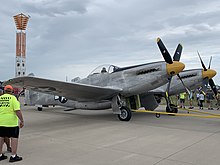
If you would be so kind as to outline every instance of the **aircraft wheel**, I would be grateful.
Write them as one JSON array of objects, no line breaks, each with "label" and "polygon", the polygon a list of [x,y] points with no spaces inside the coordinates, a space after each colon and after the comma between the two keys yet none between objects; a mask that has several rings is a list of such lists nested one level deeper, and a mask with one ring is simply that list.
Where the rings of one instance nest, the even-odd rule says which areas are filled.
[{"label": "aircraft wheel", "polygon": [[41,107],[37,107],[37,108],[38,111],[42,111],[44,109]]},{"label": "aircraft wheel", "polygon": [[171,113],[178,113],[178,109],[176,105],[172,104],[170,104],[170,109],[167,105],[166,110],[166,112]]},{"label": "aircraft wheel", "polygon": [[121,114],[118,115],[119,120],[124,121],[129,121],[131,118],[132,114],[131,110],[127,107],[125,106],[123,106],[119,109],[121,110]]}]

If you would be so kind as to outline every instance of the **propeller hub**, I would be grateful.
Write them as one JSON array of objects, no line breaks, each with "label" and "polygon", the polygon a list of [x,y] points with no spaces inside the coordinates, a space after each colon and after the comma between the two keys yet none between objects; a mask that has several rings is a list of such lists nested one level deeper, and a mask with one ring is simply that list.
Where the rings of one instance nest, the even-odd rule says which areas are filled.
[{"label": "propeller hub", "polygon": [[169,63],[166,64],[167,72],[168,74],[172,76],[177,74],[182,71],[185,67],[185,65],[181,62],[175,61],[174,60],[172,64],[167,64]]},{"label": "propeller hub", "polygon": [[206,78],[210,79],[214,77],[217,73],[216,71],[211,69],[207,69],[206,72],[204,69],[202,72],[202,77],[205,78]]}]

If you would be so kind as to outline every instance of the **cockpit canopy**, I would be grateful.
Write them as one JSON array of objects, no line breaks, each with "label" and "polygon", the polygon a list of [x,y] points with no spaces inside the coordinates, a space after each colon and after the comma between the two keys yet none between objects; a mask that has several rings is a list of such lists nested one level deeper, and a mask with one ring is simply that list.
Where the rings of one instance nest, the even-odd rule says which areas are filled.
[{"label": "cockpit canopy", "polygon": [[120,68],[118,67],[113,65],[107,64],[103,64],[105,65],[101,65],[94,69],[89,75],[95,74],[106,73],[110,73],[114,72],[118,69]]}]

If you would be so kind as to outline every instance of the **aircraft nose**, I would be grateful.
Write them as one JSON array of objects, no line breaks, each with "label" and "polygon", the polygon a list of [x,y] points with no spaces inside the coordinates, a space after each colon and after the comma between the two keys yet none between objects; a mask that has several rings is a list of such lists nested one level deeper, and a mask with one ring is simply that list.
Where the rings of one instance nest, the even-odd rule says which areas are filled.
[{"label": "aircraft nose", "polygon": [[208,77],[210,79],[214,77],[217,73],[216,71],[211,69],[207,69],[207,71],[204,71],[203,69],[202,74],[203,79],[204,78]]},{"label": "aircraft nose", "polygon": [[182,71],[185,67],[185,65],[181,62],[177,61],[173,61],[173,63],[172,64],[168,64],[167,62],[166,66],[167,64],[166,68],[167,66],[167,73],[172,76],[177,74]]}]

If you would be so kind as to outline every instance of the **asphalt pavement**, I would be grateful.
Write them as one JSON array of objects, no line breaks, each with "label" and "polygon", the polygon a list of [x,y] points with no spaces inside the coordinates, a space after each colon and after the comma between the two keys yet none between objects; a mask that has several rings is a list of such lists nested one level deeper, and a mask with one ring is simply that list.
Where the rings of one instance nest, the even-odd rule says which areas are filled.
[{"label": "asphalt pavement", "polygon": [[[42,111],[37,111],[35,106],[26,106],[22,108],[25,121],[25,127],[21,129],[19,143],[18,154],[23,157],[23,161],[14,163],[17,165],[105,165],[208,165],[220,165],[220,119],[209,119],[203,118],[163,115],[157,119],[154,114],[140,113],[133,113],[132,119],[128,122],[119,121],[116,115],[113,115],[111,110],[95,111],[78,110],[74,111],[63,111],[67,108],[60,107],[46,108]],[[1,165],[9,164],[8,159],[0,162]],[[220,111],[215,110],[210,112],[220,114]],[[164,107],[161,106],[157,109],[163,111]],[[5,152],[8,157],[10,153]],[[6,150],[4,145],[4,151]]]}]

